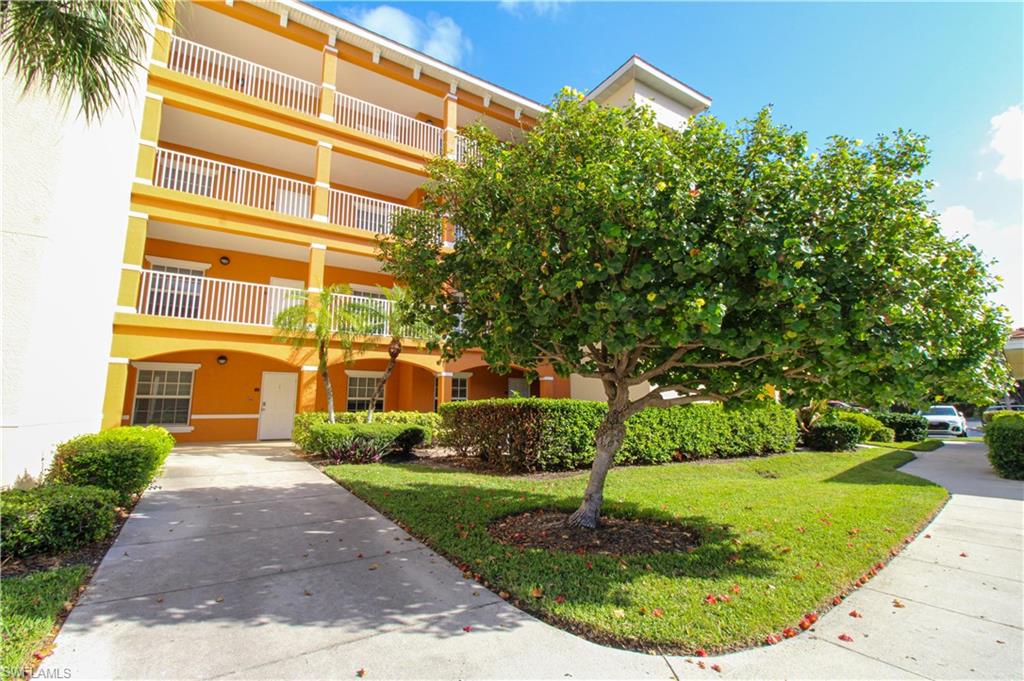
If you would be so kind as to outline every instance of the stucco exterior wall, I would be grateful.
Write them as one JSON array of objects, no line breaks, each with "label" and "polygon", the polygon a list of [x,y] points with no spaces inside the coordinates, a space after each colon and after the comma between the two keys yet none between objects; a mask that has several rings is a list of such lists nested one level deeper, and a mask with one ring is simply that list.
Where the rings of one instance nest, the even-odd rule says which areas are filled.
[{"label": "stucco exterior wall", "polygon": [[5,487],[38,478],[48,465],[55,444],[74,435],[99,429],[119,276],[144,90],[141,74],[134,93],[119,111],[110,111],[100,122],[87,125],[73,103],[69,113],[43,94],[22,95],[20,86],[9,76],[2,77],[2,224],[0,242],[2,253],[2,341],[2,407],[0,413],[3,459],[1,484]]}]

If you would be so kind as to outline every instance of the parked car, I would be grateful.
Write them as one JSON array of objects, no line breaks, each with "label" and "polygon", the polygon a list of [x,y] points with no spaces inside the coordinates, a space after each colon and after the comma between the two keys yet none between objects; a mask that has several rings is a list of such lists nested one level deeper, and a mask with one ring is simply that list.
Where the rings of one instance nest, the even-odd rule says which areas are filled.
[{"label": "parked car", "polygon": [[967,426],[966,419],[960,411],[953,405],[934,405],[926,411],[917,413],[928,421],[928,430],[929,434],[948,435],[953,435],[961,437],[967,437]]}]

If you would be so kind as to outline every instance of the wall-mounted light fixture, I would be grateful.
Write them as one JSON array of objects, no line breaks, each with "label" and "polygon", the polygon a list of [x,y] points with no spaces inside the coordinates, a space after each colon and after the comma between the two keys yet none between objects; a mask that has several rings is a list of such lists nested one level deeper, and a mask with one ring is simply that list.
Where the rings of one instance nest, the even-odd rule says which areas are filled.
[{"label": "wall-mounted light fixture", "polygon": [[221,256],[219,259],[220,264],[225,265],[229,265],[231,261],[229,257],[225,255],[226,256]]},{"label": "wall-mounted light fixture", "polygon": [[216,361],[220,365],[225,365],[228,361],[228,359],[226,355],[221,355],[219,356],[218,356]]}]

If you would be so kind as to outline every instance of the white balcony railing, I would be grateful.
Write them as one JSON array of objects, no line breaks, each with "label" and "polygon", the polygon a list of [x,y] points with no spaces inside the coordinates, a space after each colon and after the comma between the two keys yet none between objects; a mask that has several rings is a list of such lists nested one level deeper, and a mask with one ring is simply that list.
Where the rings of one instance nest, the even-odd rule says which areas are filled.
[{"label": "white balcony railing", "polygon": [[310,218],[313,184],[165,149],[158,149],[153,182],[155,186],[231,202],[258,209],[267,210],[303,218]]},{"label": "white balcony railing", "polygon": [[186,75],[313,116],[318,116],[321,87],[313,83],[174,35],[172,40],[168,62],[168,68]]},{"label": "white balcony railing", "polygon": [[385,298],[345,294],[334,294],[331,303],[332,309],[347,308],[352,318],[352,323],[343,326],[343,330],[365,334],[370,336],[389,337],[396,335],[406,338],[425,338],[426,334],[423,329],[415,326],[407,325],[400,327],[395,335],[392,328],[393,302]]},{"label": "white balcony railing", "polygon": [[388,234],[391,230],[392,219],[400,213],[418,210],[404,205],[363,196],[338,190],[331,189],[329,193],[328,213],[330,223],[365,230],[380,234]]},{"label": "white balcony railing", "polygon": [[224,322],[273,327],[276,316],[286,308],[304,301],[305,291],[298,289],[143,269],[136,312],[140,314],[204,321]]},{"label": "white balcony railing", "polygon": [[335,121],[339,124],[418,149],[431,154],[437,155],[441,154],[443,134],[441,129],[435,126],[342,93],[336,93],[334,112]]},{"label": "white balcony railing", "polygon": [[477,160],[479,157],[479,151],[476,143],[466,137],[457,134],[455,141],[455,160],[460,163],[464,163]]}]

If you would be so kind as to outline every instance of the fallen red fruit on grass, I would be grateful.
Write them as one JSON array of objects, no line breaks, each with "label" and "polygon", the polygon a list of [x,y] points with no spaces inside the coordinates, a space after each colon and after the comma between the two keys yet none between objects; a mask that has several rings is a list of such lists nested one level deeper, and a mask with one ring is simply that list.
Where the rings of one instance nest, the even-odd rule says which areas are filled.
[{"label": "fallen red fruit on grass", "polygon": [[797,630],[791,627],[787,627],[782,633],[783,637],[788,638],[793,638],[798,634]]},{"label": "fallen red fruit on grass", "polygon": [[698,657],[706,657],[707,653],[705,649],[702,648],[695,651],[695,655]]},{"label": "fallen red fruit on grass", "polygon": [[716,596],[712,594],[708,594],[704,599],[705,603],[712,605],[717,603],[717,598]]},{"label": "fallen red fruit on grass", "polygon": [[862,616],[859,612],[855,610],[851,610],[849,613],[849,616],[855,618],[862,618]]},{"label": "fallen red fruit on grass", "polygon": [[734,585],[730,588],[734,594],[738,594],[742,591],[739,585]]},{"label": "fallen red fruit on grass", "polygon": [[765,639],[766,644],[770,645],[774,645],[778,643],[782,640],[781,637],[775,634],[769,634]]},{"label": "fallen red fruit on grass", "polygon": [[725,594],[721,594],[717,596],[717,598],[720,602],[729,602],[731,601],[731,597]]},{"label": "fallen red fruit on grass", "polygon": [[842,601],[842,597],[837,596],[833,598],[832,605],[836,606],[840,605]]},{"label": "fallen red fruit on grass", "polygon": [[846,642],[852,642],[853,638],[847,634],[843,633],[838,636],[839,640]]},{"label": "fallen red fruit on grass", "polygon": [[798,626],[803,631],[809,630],[812,624],[808,619],[804,618],[800,622]]},{"label": "fallen red fruit on grass", "polygon": [[660,608],[656,608],[652,609],[652,615],[657,618],[661,618],[664,614],[662,609]]},{"label": "fallen red fruit on grass", "polygon": [[804,617],[813,624],[814,623],[818,620],[818,616],[817,614],[812,612],[813,613],[809,613]]},{"label": "fallen red fruit on grass", "polygon": [[566,599],[565,596],[560,594],[556,596],[555,601],[558,605],[564,603]]}]

